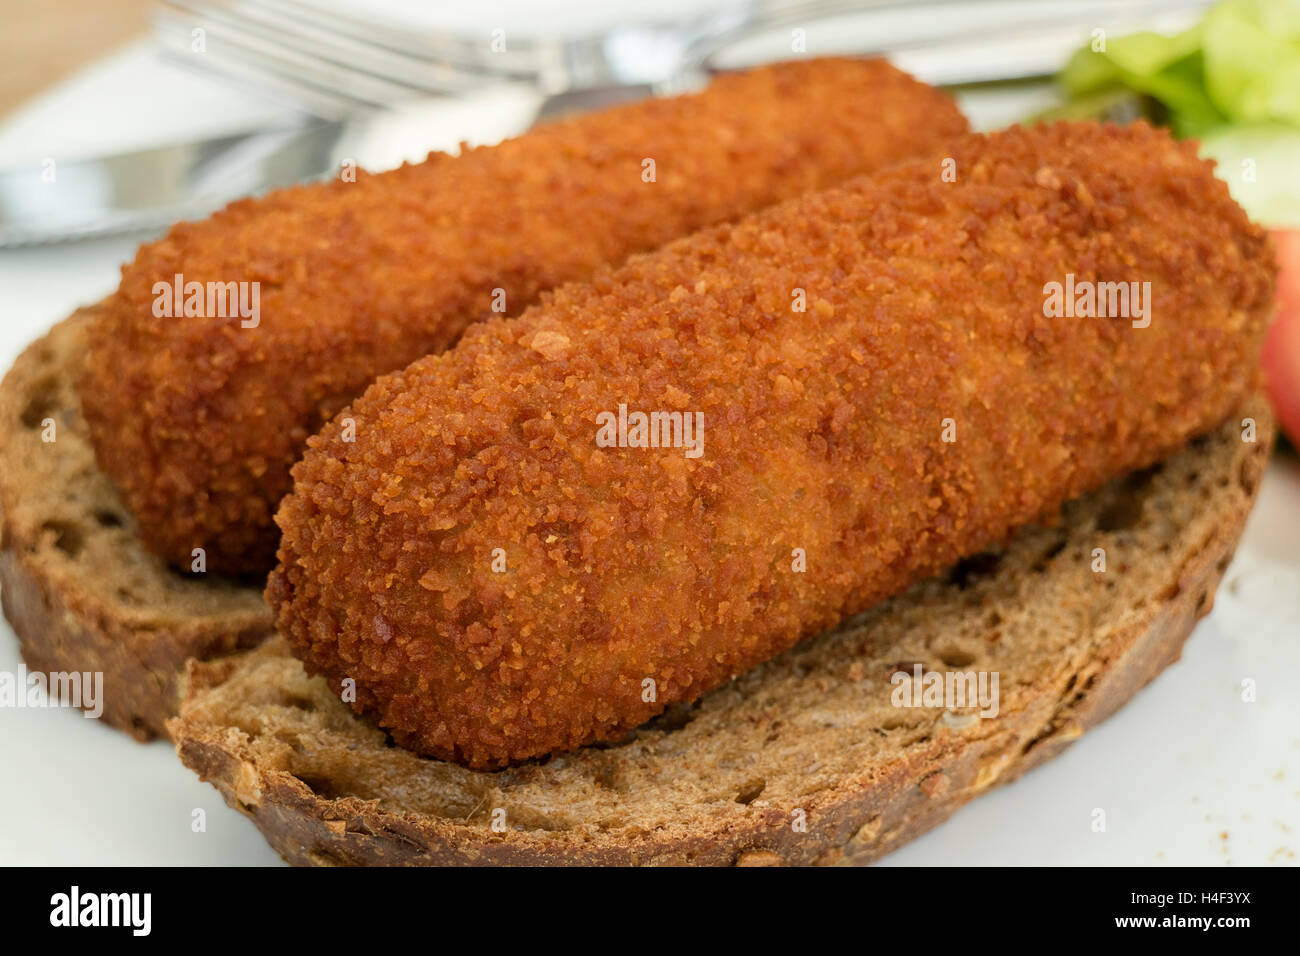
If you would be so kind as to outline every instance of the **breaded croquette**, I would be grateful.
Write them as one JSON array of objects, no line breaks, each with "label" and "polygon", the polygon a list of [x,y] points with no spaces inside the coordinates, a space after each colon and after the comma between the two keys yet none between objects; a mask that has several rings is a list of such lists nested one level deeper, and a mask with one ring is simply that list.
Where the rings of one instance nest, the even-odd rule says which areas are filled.
[{"label": "breaded croquette", "polygon": [[[1257,385],[1257,358],[1273,295],[1275,269],[1265,232],[1250,222],[1195,149],[1145,125],[1057,124],[964,138],[946,159],[920,159],[695,235],[546,296],[514,322],[490,321],[471,330],[455,349],[378,380],[343,415],[355,423],[355,442],[344,441],[339,419],[313,438],[276,519],[285,534],[267,594],[295,653],[336,688],[355,680],[355,706],[414,751],[483,769],[612,739],[957,561],[1007,540],[1013,530],[1116,475],[1154,463],[1235,410]],[[702,442],[684,439],[688,416]]]},{"label": "breaded croquette", "polygon": [[[966,131],[965,121],[948,97],[880,61],[830,59],[788,63],[721,77],[701,94],[639,103],[544,125],[517,139],[373,176],[290,189],[232,205],[205,221],[181,224],[138,252],[93,334],[81,395],[100,466],[117,481],[150,549],[187,569],[201,547],[209,572],[264,572],[272,565],[278,536],[272,518],[307,438],[377,376],[452,345],[469,323],[497,314],[516,315],[546,289],[694,231],[908,157],[934,152]],[[232,302],[244,292],[242,313]]]}]

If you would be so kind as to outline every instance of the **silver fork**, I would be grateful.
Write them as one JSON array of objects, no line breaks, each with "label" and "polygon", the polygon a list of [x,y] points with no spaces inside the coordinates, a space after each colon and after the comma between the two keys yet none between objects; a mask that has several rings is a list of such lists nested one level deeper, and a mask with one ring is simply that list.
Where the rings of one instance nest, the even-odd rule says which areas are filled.
[{"label": "silver fork", "polygon": [[[327,120],[300,119],[301,125],[60,165],[60,190],[43,189],[37,168],[0,171],[0,248],[138,228],[155,228],[178,218],[200,215],[236,196],[309,179],[336,169],[340,157],[377,170],[455,143],[429,142],[449,128],[441,111],[476,100],[428,95],[463,90],[488,91],[490,121],[469,138],[489,143],[557,114],[594,109],[691,84],[711,65],[714,54],[755,23],[780,24],[778,18],[758,19],[756,3],[734,6],[685,26],[632,27],[565,43],[514,44],[516,56],[507,72],[488,72],[481,45],[451,37],[401,35],[339,18],[307,20],[296,25],[293,44],[265,24],[254,28],[241,12],[221,19],[219,13],[236,9],[229,3],[175,0],[160,21],[175,55],[190,66],[200,65]],[[1053,72],[1080,41],[1080,21],[1026,16],[1015,24],[955,33],[939,17],[925,36],[850,42],[849,50],[898,53],[900,64],[934,83],[1016,78]],[[1135,3],[1093,3],[1092,13],[1187,13],[1207,0],[1141,0]],[[786,20],[844,11],[843,3],[785,3],[780,10]],[[872,11],[956,7],[961,0],[875,0]],[[204,56],[189,54],[190,31],[201,22],[213,43]],[[997,41],[1018,37],[1033,53],[997,51]],[[308,9],[294,0],[262,0],[270,8]],[[976,103],[966,98],[962,105],[978,124]],[[543,69],[550,62],[570,63],[567,70]],[[303,40],[309,27],[319,39]]]},{"label": "silver fork", "polygon": [[[636,87],[669,93],[698,83],[718,53],[738,40],[776,27],[844,15],[926,10],[942,25],[944,10],[969,5],[967,0],[742,0],[683,22],[624,25],[599,34],[561,39],[511,38],[503,51],[493,52],[491,37],[401,31],[329,11],[298,0],[164,0],[155,14],[155,26],[171,59],[202,69],[217,72],[321,116],[333,118],[429,95],[465,93],[493,80],[524,81],[547,95],[597,88]],[[855,53],[878,53],[923,48],[1095,22],[1096,15],[1144,15],[1203,8],[1208,0],[1094,0],[1086,17],[1071,19],[1034,0],[1009,0],[1024,10],[1014,21],[972,33],[942,26],[910,41],[858,46]],[[200,26],[206,33],[207,50],[201,55],[191,52],[192,31]]]}]

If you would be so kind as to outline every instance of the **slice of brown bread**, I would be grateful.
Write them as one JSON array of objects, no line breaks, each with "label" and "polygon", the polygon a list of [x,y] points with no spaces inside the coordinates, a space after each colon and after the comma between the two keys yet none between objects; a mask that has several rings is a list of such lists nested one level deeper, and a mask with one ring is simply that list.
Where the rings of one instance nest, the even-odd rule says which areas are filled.
[{"label": "slice of brown bread", "polygon": [[103,719],[143,740],[165,733],[165,720],[176,711],[178,678],[187,659],[210,657],[253,646],[271,633],[271,615],[262,598],[260,583],[243,585],[211,576],[178,574],[141,547],[132,520],[110,480],[97,469],[75,388],[83,352],[83,336],[98,307],[83,308],[24,351],[0,385],[0,442],[5,462],[0,474],[0,601],[20,641],[25,662],[33,671],[98,671],[104,674]]},{"label": "slice of brown bread", "polygon": [[[1027,528],[1004,550],[971,560],[742,676],[687,708],[664,714],[616,746],[594,747],[493,773],[414,756],[354,715],[275,640],[249,653],[191,665],[180,715],[169,724],[181,758],[254,821],[281,856],[295,864],[699,864],[868,863],[935,825],[968,799],[1048,759],[1114,711],[1176,658],[1195,621],[1207,612],[1242,530],[1271,447],[1272,426],[1266,407],[1257,398],[1231,420],[1157,467],[1121,480],[1070,504],[1056,526]],[[974,707],[950,710],[894,707],[891,675],[919,663],[931,671],[985,671],[999,674],[999,714],[982,720]],[[1242,441],[1245,416],[1257,421],[1256,442]],[[1105,549],[1106,571],[1093,571],[1097,548]]]}]

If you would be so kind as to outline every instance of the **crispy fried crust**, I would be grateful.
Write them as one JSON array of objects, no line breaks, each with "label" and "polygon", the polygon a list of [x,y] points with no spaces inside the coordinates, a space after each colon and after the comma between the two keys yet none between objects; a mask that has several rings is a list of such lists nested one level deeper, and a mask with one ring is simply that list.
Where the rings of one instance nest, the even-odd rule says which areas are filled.
[{"label": "crispy fried crust", "polygon": [[[861,864],[877,859],[945,819],[965,802],[1054,756],[1115,711],[1177,657],[1195,621],[1208,611],[1252,504],[1273,438],[1267,406],[1258,399],[1239,412],[1258,421],[1258,443],[1241,442],[1238,416],[1139,480],[1122,480],[1067,506],[1061,526],[1024,530],[983,572],[927,581],[837,633],[820,636],[705,697],[683,725],[642,727],[631,741],[494,773],[468,771],[401,751],[348,711],[319,678],[309,680],[278,640],[248,655],[193,667],[174,734],[181,760],[217,787],[231,806],[250,816],[282,857],[298,865],[593,864]],[[966,654],[968,668],[1001,672],[1001,712],[987,721],[890,707],[892,669],[948,669],[956,653]],[[1110,557],[1109,574],[1092,572],[1092,550],[1101,545]],[[790,826],[796,808],[806,812],[806,833]],[[494,833],[491,823],[502,811],[507,827]]]},{"label": "crispy fried crust", "polygon": [[[278,517],[285,538],[267,591],[280,629],[313,673],[357,681],[356,710],[373,715],[406,747],[473,767],[491,767],[617,737],[678,701],[686,701],[963,557],[1003,541],[1012,530],[1115,475],[1153,463],[1223,418],[1254,390],[1275,270],[1265,232],[1248,221],[1195,149],[1151,128],[1064,124],[972,137],[953,147],[957,182],[943,181],[938,160],[918,160],[685,239],[581,285],[563,286],[514,322],[492,321],[473,329],[455,350],[381,379],[348,409],[356,440],[336,421],[312,441]],[[619,408],[703,414],[704,455],[691,459],[682,448],[598,448],[599,416]],[[1044,283],[1078,281],[1151,283],[1151,325],[1133,329],[1131,318],[1045,318]],[[806,295],[807,312],[791,309],[795,292]]]},{"label": "crispy fried crust", "polygon": [[[671,100],[652,100],[543,126],[507,143],[359,179],[283,190],[258,200],[240,201],[205,221],[179,224],[163,239],[140,248],[96,331],[82,394],[101,467],[117,480],[150,548],[182,566],[203,546],[212,571],[239,573],[270,569],[278,536],[271,518],[306,439],[377,375],[449,346],[469,323],[501,309],[516,315],[545,289],[698,229],[910,156],[933,152],[966,130],[964,120],[949,98],[881,62],[831,59],[778,65],[719,79],[702,94]],[[257,329],[240,328],[240,318],[155,318],[155,282],[171,283],[178,273],[188,282],[259,282],[261,318]],[[643,181],[645,159],[655,161],[654,182]]]}]

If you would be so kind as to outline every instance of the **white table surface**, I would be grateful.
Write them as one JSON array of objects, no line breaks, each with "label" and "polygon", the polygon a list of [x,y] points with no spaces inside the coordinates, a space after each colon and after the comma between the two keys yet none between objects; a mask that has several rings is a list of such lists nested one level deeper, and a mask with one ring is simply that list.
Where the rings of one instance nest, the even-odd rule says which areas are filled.
[{"label": "white table surface", "polygon": [[[1211,614],[1192,634],[1182,658],[1117,715],[1044,767],[971,803],[948,822],[887,858],[889,865],[1016,864],[1296,864],[1300,845],[1300,533],[1300,462],[1288,455],[1270,465],[1244,539]],[[69,709],[0,709],[0,864],[72,864],[270,865],[279,862],[254,827],[177,761],[168,743],[142,745]],[[145,46],[136,45],[106,59],[0,125],[0,167],[53,154],[68,156],[250,126],[276,116],[274,109],[156,62]],[[139,236],[0,252],[0,368],[7,368],[21,348],[75,308],[110,293]],[[1033,103],[1001,100],[976,104],[977,119],[986,127],[1011,120]],[[18,672],[22,663],[8,623],[0,623],[0,671]],[[1245,704],[1238,688],[1245,677],[1258,681],[1258,701]],[[1090,814],[1099,806],[1107,811],[1107,832],[1092,833]],[[207,810],[207,832],[190,831],[195,808]]]}]

